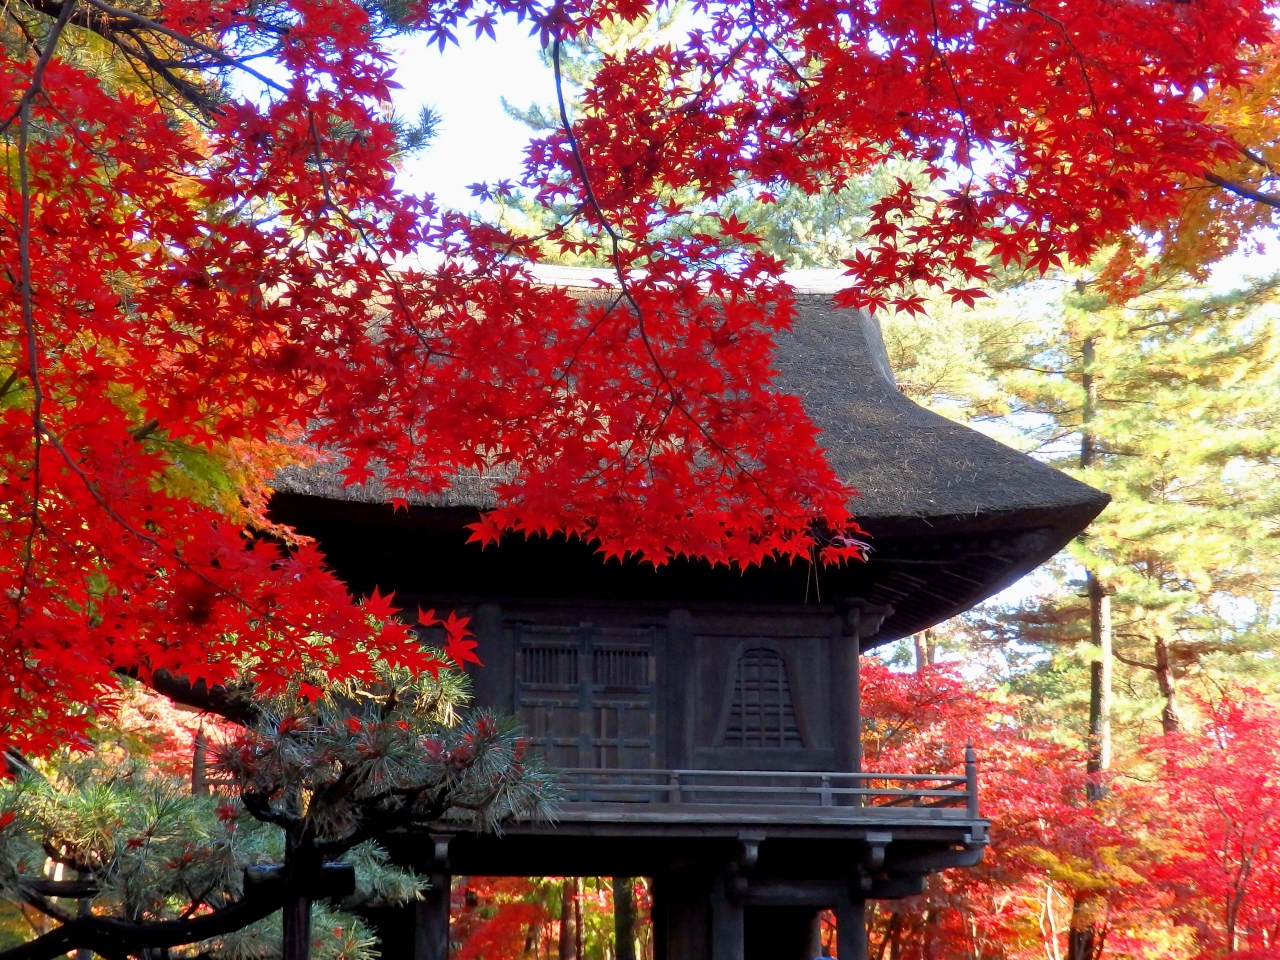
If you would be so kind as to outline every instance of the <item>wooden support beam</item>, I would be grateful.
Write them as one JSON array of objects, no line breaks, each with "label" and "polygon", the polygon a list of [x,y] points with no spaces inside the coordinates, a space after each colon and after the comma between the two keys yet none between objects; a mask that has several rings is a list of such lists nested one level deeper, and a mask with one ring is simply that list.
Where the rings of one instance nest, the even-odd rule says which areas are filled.
[{"label": "wooden support beam", "polygon": [[413,960],[449,960],[449,939],[451,876],[447,874],[431,874],[430,879],[431,889],[415,904]]},{"label": "wooden support beam", "polygon": [[712,960],[711,906],[712,890],[712,879],[707,871],[698,866],[659,874],[653,878],[653,910],[655,945],[655,960]]},{"label": "wooden support beam", "polygon": [[836,908],[837,940],[837,953],[840,960],[868,960],[868,946],[866,922],[866,900],[849,897],[842,897]]},{"label": "wooden support beam", "polygon": [[731,887],[736,875],[726,871],[716,876],[711,892],[710,916],[710,960],[744,960],[745,949],[744,924],[744,907],[742,899]]}]

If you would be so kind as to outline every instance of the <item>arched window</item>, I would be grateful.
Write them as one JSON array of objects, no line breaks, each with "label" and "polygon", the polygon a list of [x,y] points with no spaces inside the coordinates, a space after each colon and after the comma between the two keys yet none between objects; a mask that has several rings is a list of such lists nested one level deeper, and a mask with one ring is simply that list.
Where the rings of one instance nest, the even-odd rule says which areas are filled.
[{"label": "arched window", "polygon": [[720,741],[722,746],[744,748],[803,748],[805,744],[796,715],[785,661],[778,651],[768,647],[755,646],[743,650],[736,664],[731,695]]}]

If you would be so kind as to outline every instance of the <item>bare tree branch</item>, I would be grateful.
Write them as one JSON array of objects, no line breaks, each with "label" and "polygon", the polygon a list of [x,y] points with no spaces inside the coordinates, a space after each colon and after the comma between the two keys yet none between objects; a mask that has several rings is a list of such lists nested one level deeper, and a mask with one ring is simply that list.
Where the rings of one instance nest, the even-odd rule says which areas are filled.
[{"label": "bare tree branch", "polygon": [[1271,193],[1258,190],[1238,181],[1226,179],[1215,174],[1204,174],[1205,180],[1241,197],[1271,206],[1280,208],[1280,194]]}]

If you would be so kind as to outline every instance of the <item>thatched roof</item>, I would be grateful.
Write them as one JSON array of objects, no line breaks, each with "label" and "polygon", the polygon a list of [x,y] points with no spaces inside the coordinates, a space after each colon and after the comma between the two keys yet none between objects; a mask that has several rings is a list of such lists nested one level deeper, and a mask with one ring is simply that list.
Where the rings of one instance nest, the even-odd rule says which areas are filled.
[{"label": "thatched roof", "polygon": [[[792,333],[779,339],[777,358],[783,388],[802,397],[807,410],[824,433],[821,439],[833,468],[860,493],[852,508],[861,520],[930,520],[1041,511],[1088,512],[1091,518],[1107,503],[1105,495],[1032,458],[971,429],[926,410],[898,392],[877,321],[864,312],[834,308],[829,297],[834,277],[832,272],[805,271],[789,278],[799,292],[799,319]],[[379,503],[389,495],[377,482],[343,487],[339,463],[332,462],[285,470],[275,480],[279,492],[352,502]],[[481,476],[463,474],[445,495],[415,500],[424,506],[490,508],[495,504],[492,489]],[[561,268],[543,271],[548,282],[587,288],[602,272]]]},{"label": "thatched roof", "polygon": [[777,360],[783,387],[803,398],[806,409],[823,432],[821,440],[831,464],[860,493],[852,508],[862,518],[921,518],[1081,508],[1101,509],[1108,500],[1104,494],[1029,456],[972,429],[935,414],[904,396],[896,385],[878,322],[864,312],[834,309],[826,295],[809,294],[799,296],[799,318],[792,333],[779,339]]},{"label": "thatched roof", "polygon": [[[897,390],[877,321],[861,312],[834,309],[829,298],[840,279],[834,274],[790,278],[800,297],[796,330],[780,339],[776,358],[783,387],[799,395],[821,430],[831,464],[861,493],[851,506],[874,549],[867,562],[823,569],[820,577],[805,564],[771,562],[739,571],[681,557],[657,569],[634,560],[606,564],[590,544],[562,538],[508,538],[497,551],[468,546],[466,526],[495,501],[490,484],[482,477],[464,474],[444,496],[419,500],[409,511],[391,511],[380,484],[343,487],[335,463],[279,474],[272,515],[319,539],[333,567],[357,593],[377,588],[428,603],[478,604],[494,597],[556,598],[580,602],[730,603],[736,608],[770,603],[795,604],[858,598],[894,609],[874,637],[863,637],[864,649],[922,630],[991,596],[1050,558],[1085,527],[1108,502],[1103,494],[1026,455],[914,404]],[[566,286],[590,287],[598,273],[558,269],[544,279]]]}]

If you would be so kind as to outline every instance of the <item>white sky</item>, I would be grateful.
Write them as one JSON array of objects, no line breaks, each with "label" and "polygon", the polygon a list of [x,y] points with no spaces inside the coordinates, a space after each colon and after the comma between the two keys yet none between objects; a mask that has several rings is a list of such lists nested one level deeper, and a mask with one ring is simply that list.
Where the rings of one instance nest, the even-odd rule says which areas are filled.
[{"label": "white sky", "polygon": [[533,102],[549,105],[555,95],[552,71],[540,61],[538,38],[529,36],[529,26],[503,17],[496,26],[497,40],[473,38],[473,30],[458,34],[459,46],[448,45],[442,53],[419,38],[399,38],[388,46],[397,61],[397,80],[403,87],[395,98],[396,109],[410,119],[416,119],[422,105],[433,106],[443,119],[437,137],[425,151],[407,159],[399,177],[400,187],[415,194],[432,193],[446,206],[470,210],[478,206],[466,188],[471,183],[516,178],[521,170],[523,149],[530,137],[530,130],[504,114],[501,97],[523,107]]}]

